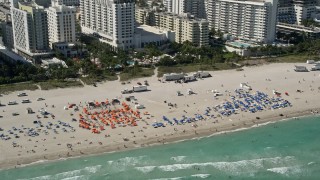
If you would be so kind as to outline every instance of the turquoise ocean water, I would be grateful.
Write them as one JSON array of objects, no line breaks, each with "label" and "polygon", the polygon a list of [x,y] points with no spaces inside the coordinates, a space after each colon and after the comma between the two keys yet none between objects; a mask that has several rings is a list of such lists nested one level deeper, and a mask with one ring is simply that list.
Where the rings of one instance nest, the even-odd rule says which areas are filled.
[{"label": "turquoise ocean water", "polygon": [[106,154],[95,156],[64,160],[48,163],[40,164],[14,169],[0,171],[0,178],[5,180],[22,179],[55,179],[59,180],[82,179],[183,179],[297,179],[320,179],[320,117],[306,117],[288,121],[284,121],[246,130],[186,141],[165,145],[146,148],[124,152]]}]

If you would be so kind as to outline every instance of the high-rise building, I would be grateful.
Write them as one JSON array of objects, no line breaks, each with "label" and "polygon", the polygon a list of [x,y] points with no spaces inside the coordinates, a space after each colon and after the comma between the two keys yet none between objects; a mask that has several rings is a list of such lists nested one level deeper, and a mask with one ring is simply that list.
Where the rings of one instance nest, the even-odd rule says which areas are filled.
[{"label": "high-rise building", "polygon": [[112,47],[116,49],[120,48],[125,50],[133,48],[133,40],[135,24],[135,5],[134,0],[80,0],[81,23],[82,31],[85,33],[99,35],[100,39],[107,43]]},{"label": "high-rise building", "polygon": [[195,18],[189,14],[183,14],[179,15],[170,13],[157,12],[146,9],[136,9],[136,17],[140,17],[136,19],[139,24],[144,24],[157,27],[161,29],[168,30],[175,32],[175,42],[180,43],[184,43],[182,42],[188,41],[198,46],[204,46],[209,44],[209,22],[204,19]]},{"label": "high-rise building", "polygon": [[38,6],[35,2],[19,2],[15,0],[11,2],[12,22],[14,41],[14,49],[18,52],[27,56],[31,57],[31,58],[42,53],[48,52],[49,48],[48,36],[48,32],[47,15],[42,6]]},{"label": "high-rise building", "polygon": [[184,43],[182,42],[188,41],[198,46],[205,46],[209,44],[209,27],[208,29],[209,24],[207,20],[203,19],[191,19],[187,16],[183,17],[184,16],[179,16],[175,18],[174,19],[174,26],[173,31],[175,31],[175,41],[179,43]]},{"label": "high-rise building", "polygon": [[204,6],[205,1],[203,0],[163,0],[163,3],[167,11],[167,12],[175,14],[181,14],[188,13],[198,18],[205,18],[205,4]]},{"label": "high-rise building", "polygon": [[276,20],[277,14],[278,0],[257,0],[253,1],[235,0],[208,0],[206,9],[207,17],[209,24],[210,28],[214,28],[216,31],[220,30],[221,32],[229,34],[240,39],[264,43],[271,43],[274,41],[276,32]]},{"label": "high-rise building", "polygon": [[296,24],[299,25],[303,24],[303,20],[311,19],[315,18],[320,15],[319,9],[320,1],[316,0],[279,0],[278,15],[278,21],[282,23],[292,24]]},{"label": "high-rise building", "polygon": [[48,22],[49,42],[51,49],[53,43],[62,42],[70,43],[74,43],[76,40],[75,28],[76,24],[76,10],[74,7],[70,7],[62,5],[58,5],[50,7],[45,11],[47,12]]}]

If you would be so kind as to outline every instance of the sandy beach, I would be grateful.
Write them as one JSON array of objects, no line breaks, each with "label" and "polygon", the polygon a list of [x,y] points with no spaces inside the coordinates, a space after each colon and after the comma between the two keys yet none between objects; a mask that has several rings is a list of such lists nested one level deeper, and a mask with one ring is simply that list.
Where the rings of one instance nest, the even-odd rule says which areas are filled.
[{"label": "sandy beach", "polygon": [[[211,72],[212,77],[201,79],[188,83],[160,82],[156,76],[141,79],[131,80],[129,84],[122,85],[119,81],[108,82],[97,84],[97,87],[89,86],[78,88],[59,89],[46,91],[42,90],[30,91],[24,91],[28,96],[18,97],[17,94],[22,92],[14,92],[0,97],[0,102],[5,105],[0,107],[0,126],[3,130],[0,134],[8,135],[11,139],[7,140],[0,139],[0,169],[17,167],[39,161],[54,160],[71,157],[91,155],[100,153],[125,150],[163,144],[181,140],[210,135],[226,131],[259,126],[258,124],[311,114],[320,110],[320,71],[300,72],[294,72],[294,65],[303,65],[310,69],[312,64],[298,64],[283,63],[279,64],[272,64],[250,67],[244,67],[244,71],[231,70]],[[253,88],[252,93],[260,91],[274,98],[273,90],[280,92],[282,98],[290,102],[293,106],[279,109],[267,109],[254,113],[242,111],[228,116],[219,116],[217,112],[215,118],[207,117],[198,121],[181,125],[174,125],[166,124],[166,127],[151,127],[154,122],[166,123],[163,119],[163,115],[170,119],[199,114],[203,115],[206,108],[215,106],[230,100],[235,89],[239,88],[240,83],[247,83]],[[129,126],[112,128],[108,126],[97,135],[90,130],[79,127],[79,114],[83,114],[83,108],[88,101],[104,101],[116,98],[123,102],[127,96],[134,96],[139,104],[143,104],[146,108],[139,110],[142,118],[137,120],[137,126]],[[149,91],[129,94],[121,94],[121,90],[128,88],[129,89],[138,82],[144,82],[146,79],[149,83]],[[26,133],[31,127],[39,134],[32,137]],[[43,107],[50,114],[46,119],[39,112]],[[75,108],[63,109],[71,104],[75,104],[79,107],[79,111],[74,111]],[[211,90],[217,90],[223,95],[215,97]],[[29,106],[35,113],[29,114],[25,111]],[[186,94],[188,89],[192,89],[196,93],[191,95]],[[8,101],[17,101],[17,105],[8,105]],[[21,103],[23,99],[29,99],[32,103]],[[33,122],[41,120],[43,127]],[[51,129],[45,128],[49,123],[53,123]],[[126,102],[134,110],[134,103]],[[168,106],[168,103],[176,104],[176,107]],[[177,96],[177,91],[181,91],[182,96]],[[38,98],[45,98],[41,101],[37,101]],[[63,126],[63,122],[71,126]],[[13,112],[19,114],[13,116]],[[148,111],[148,115],[143,114]],[[113,106],[109,108],[118,108]],[[7,131],[11,130],[12,134]]]}]

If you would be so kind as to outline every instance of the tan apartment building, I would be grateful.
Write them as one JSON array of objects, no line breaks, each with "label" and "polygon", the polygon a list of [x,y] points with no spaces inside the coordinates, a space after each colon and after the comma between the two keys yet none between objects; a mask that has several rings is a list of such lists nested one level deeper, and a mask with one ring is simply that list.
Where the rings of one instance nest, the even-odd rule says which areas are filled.
[{"label": "tan apartment building", "polygon": [[179,17],[174,19],[174,31],[176,32],[175,37],[175,41],[179,43],[184,43],[182,42],[188,41],[199,46],[204,46],[208,45],[209,39],[209,30],[208,25],[209,25],[208,21],[204,20],[205,19],[199,20],[190,19],[187,17]]},{"label": "tan apartment building", "polygon": [[180,15],[169,13],[151,11],[146,9],[136,9],[136,21],[140,24],[144,24],[158,27],[162,29],[170,30],[175,32],[175,42],[180,43],[187,41],[193,43],[198,46],[204,46],[209,44],[209,22],[204,19],[198,19],[193,17],[188,14],[184,14]]}]

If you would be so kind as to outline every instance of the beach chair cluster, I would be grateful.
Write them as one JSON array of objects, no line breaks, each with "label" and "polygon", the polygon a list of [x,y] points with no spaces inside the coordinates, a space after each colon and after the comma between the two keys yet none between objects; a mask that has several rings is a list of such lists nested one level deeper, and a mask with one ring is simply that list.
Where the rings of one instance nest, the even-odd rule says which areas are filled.
[{"label": "beach chair cluster", "polygon": [[275,109],[284,108],[292,106],[290,102],[280,97],[270,97],[266,94],[262,92],[258,91],[256,93],[252,94],[246,92],[241,89],[236,89],[235,92],[235,96],[231,96],[231,101],[227,101],[219,105],[214,108],[223,116],[229,116],[236,113],[240,110],[240,111],[254,113],[268,109]]},{"label": "beach chair cluster", "polygon": [[133,126],[137,126],[137,120],[141,120],[141,115],[139,110],[133,110],[127,103],[123,102],[117,107],[116,105],[120,104],[120,101],[116,103],[114,99],[110,104],[108,98],[106,101],[101,103],[95,102],[93,107],[88,104],[83,109],[82,113],[79,114],[79,127],[93,131],[91,132],[97,134],[106,129],[104,128],[108,125],[112,129],[119,127]]},{"label": "beach chair cluster", "polygon": [[[194,117],[188,117],[184,115],[182,115],[181,119],[174,118],[171,120],[165,116],[162,117],[162,118],[164,122],[173,126],[174,125],[181,125],[194,122],[201,120],[205,119],[204,118],[202,115],[198,114],[194,114]],[[161,127],[165,127],[165,124],[160,122],[156,122],[151,125],[155,128]]]},{"label": "beach chair cluster", "polygon": [[258,91],[252,94],[242,89],[236,89],[234,95],[230,95],[231,99],[230,101],[225,101],[221,104],[217,105],[214,107],[207,107],[204,111],[203,115],[197,114],[193,117],[188,117],[183,115],[181,119],[174,118],[171,120],[165,116],[162,117],[164,123],[159,122],[155,122],[155,123],[151,125],[155,128],[164,127],[168,124],[169,125],[183,125],[183,124],[195,122],[200,120],[213,119],[220,116],[230,116],[239,112],[247,112],[254,113],[265,110],[269,110],[273,109],[273,110],[282,108],[291,107],[292,106],[290,102],[280,97],[270,97],[265,93]]},{"label": "beach chair cluster", "polygon": [[[74,127],[70,125],[71,124],[59,120],[55,123],[49,122],[46,123],[48,124],[44,124],[39,120],[35,120],[34,122],[33,120],[34,127],[26,127],[25,125],[21,125],[21,127],[12,127],[12,129],[6,130],[8,134],[2,133],[0,134],[0,138],[3,140],[8,140],[12,138],[16,138],[16,139],[20,138],[21,135],[31,137],[35,137],[43,135],[47,135],[51,133],[49,132],[52,131],[52,133],[59,134],[59,132],[67,133],[69,132],[73,132],[75,131]],[[0,131],[4,131],[4,129],[0,128]],[[57,129],[61,129],[60,131]]]}]

